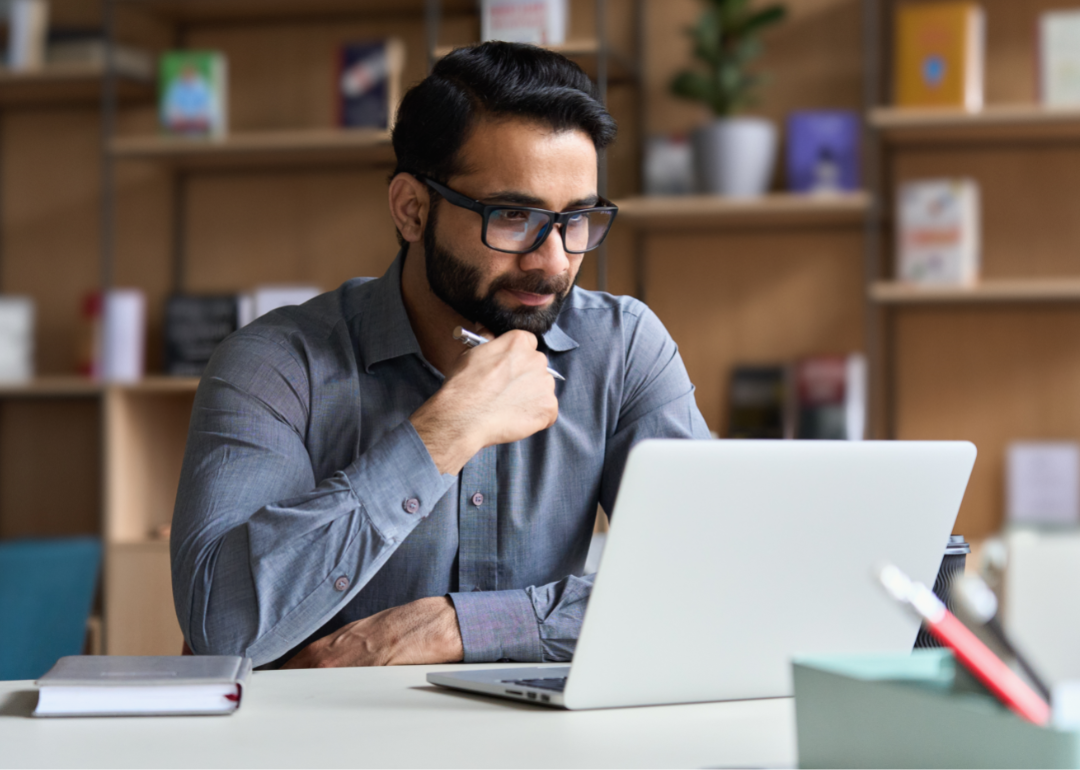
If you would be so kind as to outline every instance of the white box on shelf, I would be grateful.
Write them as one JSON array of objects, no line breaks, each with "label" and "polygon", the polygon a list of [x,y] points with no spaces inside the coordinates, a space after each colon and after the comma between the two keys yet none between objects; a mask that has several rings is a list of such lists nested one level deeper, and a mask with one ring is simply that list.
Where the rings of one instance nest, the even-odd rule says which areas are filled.
[{"label": "white box on shelf", "polygon": [[540,45],[557,45],[565,42],[567,23],[567,0],[481,0],[481,39],[485,41],[493,40]]},{"label": "white box on shelf", "polygon": [[145,374],[146,327],[147,321],[145,293],[138,289],[112,289],[106,293],[102,313],[100,350],[101,354],[100,379],[111,382],[138,382]]},{"label": "white box on shelf", "polygon": [[1080,443],[1068,441],[1036,442],[1032,441],[1011,442],[1007,449],[1006,474],[1006,519],[1010,524],[1073,525],[1080,524]]},{"label": "white box on shelf", "polygon": [[1039,74],[1042,103],[1049,106],[1080,106],[1080,9],[1050,11],[1042,14],[1039,20]]},{"label": "white box on shelf", "polygon": [[0,382],[23,382],[31,380],[34,375],[34,333],[35,311],[34,301],[30,297],[10,295],[0,295]]},{"label": "white box on shelf", "polygon": [[259,317],[273,310],[288,306],[299,305],[319,295],[321,291],[318,287],[303,285],[269,285],[258,287],[251,292],[239,295],[238,300],[237,327],[242,327]]},{"label": "white box on shelf", "polygon": [[978,184],[972,179],[957,178],[909,181],[900,186],[897,202],[897,279],[907,282],[943,285],[968,285],[977,282],[980,266],[980,209]]},{"label": "white box on shelf", "polygon": [[8,0],[9,33],[7,59],[7,65],[11,70],[26,71],[40,70],[44,66],[48,28],[49,6],[48,0]]}]

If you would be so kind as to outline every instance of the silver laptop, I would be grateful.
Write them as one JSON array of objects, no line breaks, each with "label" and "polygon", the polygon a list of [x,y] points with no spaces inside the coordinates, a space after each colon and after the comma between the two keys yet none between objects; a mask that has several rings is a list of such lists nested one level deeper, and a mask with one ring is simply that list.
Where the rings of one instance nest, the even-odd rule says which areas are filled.
[{"label": "silver laptop", "polygon": [[872,578],[874,565],[887,559],[927,585],[933,585],[975,460],[976,447],[964,442],[688,441],[651,439],[636,446],[629,457],[572,666],[518,667],[429,673],[432,684],[570,709],[632,706],[785,696],[792,695],[791,658],[796,655],[832,652],[891,652],[911,650],[919,623],[889,600]]}]

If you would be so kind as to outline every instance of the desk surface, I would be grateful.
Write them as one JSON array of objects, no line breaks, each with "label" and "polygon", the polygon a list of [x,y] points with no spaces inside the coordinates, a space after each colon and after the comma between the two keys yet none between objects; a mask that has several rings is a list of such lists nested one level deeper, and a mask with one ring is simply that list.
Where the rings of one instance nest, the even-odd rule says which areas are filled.
[{"label": "desk surface", "polygon": [[426,684],[425,673],[461,666],[413,667],[255,672],[237,714],[223,717],[34,719],[29,716],[37,700],[32,682],[0,682],[0,767],[429,767],[794,767],[796,760],[793,700],[783,699],[570,712],[446,690]]}]

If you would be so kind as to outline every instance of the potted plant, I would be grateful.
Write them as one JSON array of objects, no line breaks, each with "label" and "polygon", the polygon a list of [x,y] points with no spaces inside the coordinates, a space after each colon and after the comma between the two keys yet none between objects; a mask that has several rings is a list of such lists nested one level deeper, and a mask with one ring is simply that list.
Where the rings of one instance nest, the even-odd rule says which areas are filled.
[{"label": "potted plant", "polygon": [[700,192],[743,197],[761,195],[767,190],[775,162],[777,146],[777,128],[765,119],[740,116],[741,112],[754,103],[763,76],[751,71],[750,65],[762,53],[761,32],[785,18],[785,6],[751,7],[751,0],[706,0],[707,6],[697,25],[686,30],[694,43],[693,55],[705,67],[680,71],[671,83],[671,90],[677,96],[704,103],[717,118],[699,129],[693,135],[696,174]]}]

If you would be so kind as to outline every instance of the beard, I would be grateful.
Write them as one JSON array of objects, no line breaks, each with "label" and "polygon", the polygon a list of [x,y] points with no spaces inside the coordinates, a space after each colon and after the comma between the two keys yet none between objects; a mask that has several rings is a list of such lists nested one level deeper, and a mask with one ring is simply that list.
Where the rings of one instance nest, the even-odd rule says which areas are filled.
[{"label": "beard", "polygon": [[[423,236],[426,259],[426,273],[429,285],[436,296],[466,320],[480,324],[497,336],[514,329],[529,331],[539,337],[546,333],[556,321],[572,286],[569,276],[563,275],[553,278],[527,273],[517,276],[502,275],[493,281],[484,295],[480,295],[481,273],[478,269],[459,259],[448,250],[440,246],[435,235],[435,212],[432,208]],[[522,306],[517,308],[506,308],[497,301],[496,294],[502,289],[554,296],[553,302],[543,307]]]}]

